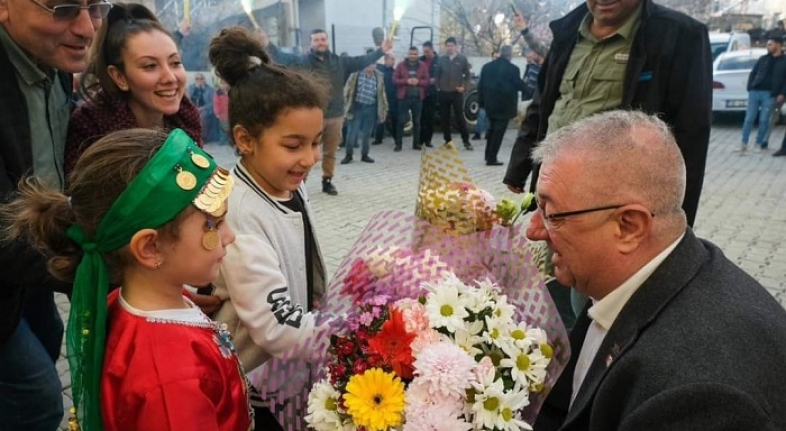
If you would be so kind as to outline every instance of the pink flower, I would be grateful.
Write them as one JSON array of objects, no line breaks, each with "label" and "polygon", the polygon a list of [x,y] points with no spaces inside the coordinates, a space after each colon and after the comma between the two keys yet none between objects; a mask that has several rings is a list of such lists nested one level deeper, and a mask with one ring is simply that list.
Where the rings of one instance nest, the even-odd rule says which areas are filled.
[{"label": "pink flower", "polygon": [[424,347],[434,343],[442,341],[443,337],[437,330],[429,329],[422,332],[418,333],[416,337],[411,344],[411,348],[413,355],[417,357]]},{"label": "pink flower", "polygon": [[381,294],[372,298],[369,302],[371,305],[382,306],[387,305],[390,300],[390,297],[386,295]]},{"label": "pink flower", "polygon": [[371,312],[363,312],[359,317],[359,321],[362,325],[367,327],[371,325],[374,319],[374,314],[373,316]]},{"label": "pink flower", "polygon": [[403,299],[395,303],[395,307],[402,311],[404,317],[406,330],[411,333],[419,334],[430,329],[428,314],[425,306],[416,300],[412,299]]},{"label": "pink flower", "polygon": [[445,397],[463,399],[467,390],[475,379],[473,372],[476,366],[475,360],[459,347],[449,342],[437,342],[425,346],[417,356],[414,363],[415,369],[416,381],[422,381],[430,385],[430,395],[441,395]]},{"label": "pink flower", "polygon": [[484,376],[494,372],[495,371],[495,367],[492,360],[489,356],[484,356],[477,364],[476,368],[474,369],[474,373],[476,381],[482,381]]},{"label": "pink flower", "polygon": [[409,400],[409,391],[407,397],[408,402],[405,410],[406,422],[403,428],[404,431],[468,431],[472,429],[472,424],[465,421],[461,416],[463,403],[460,401],[456,401],[441,403],[411,403]]}]

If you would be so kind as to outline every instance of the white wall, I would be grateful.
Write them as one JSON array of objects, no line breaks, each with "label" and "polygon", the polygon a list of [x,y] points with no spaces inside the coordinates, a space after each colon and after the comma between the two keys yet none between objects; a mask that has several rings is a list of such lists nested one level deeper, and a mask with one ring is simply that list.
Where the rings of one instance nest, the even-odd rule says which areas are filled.
[{"label": "white wall", "polygon": [[[380,27],[389,32],[393,17],[393,11],[397,0],[325,0],[325,26],[327,31],[331,33],[332,25],[335,25],[335,47],[331,47],[334,52],[340,53],[345,51],[351,55],[362,55],[365,49],[373,47],[372,30],[376,27]],[[432,27],[434,41],[439,41],[439,13],[438,0],[398,0],[399,4],[403,1],[409,2],[405,9],[405,13],[399,24],[397,32],[398,36],[394,40],[394,52],[398,58],[403,58],[410,44],[410,33],[413,27]],[[430,34],[427,29],[419,29],[415,35],[414,44],[419,47],[427,39]],[[329,34],[332,42],[333,35]]]},{"label": "white wall", "polygon": [[372,31],[373,27],[381,27],[383,13],[382,0],[325,0],[325,16],[326,28],[332,43],[333,39],[331,32],[335,25],[335,45],[330,48],[337,53],[346,52],[352,56],[362,55],[365,49],[373,47]]},{"label": "white wall", "polygon": [[[471,56],[467,58],[472,67],[472,73],[476,75],[480,73],[482,67],[486,64],[492,61],[490,56],[480,57],[475,56]],[[526,67],[527,61],[525,57],[518,56],[512,58],[511,62],[520,68],[522,75]]]}]

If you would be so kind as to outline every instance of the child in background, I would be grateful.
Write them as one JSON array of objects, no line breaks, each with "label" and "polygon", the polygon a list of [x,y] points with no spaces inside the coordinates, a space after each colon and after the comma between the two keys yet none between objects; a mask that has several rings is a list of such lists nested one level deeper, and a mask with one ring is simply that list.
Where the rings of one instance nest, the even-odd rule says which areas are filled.
[{"label": "child in background", "polygon": [[[222,31],[210,44],[209,57],[219,77],[229,84],[229,123],[240,159],[232,174],[236,179],[236,187],[230,198],[227,222],[236,233],[237,239],[227,250],[227,257],[222,264],[216,292],[225,301],[216,316],[217,320],[227,323],[235,338],[241,360],[248,370],[254,370],[272,356],[280,358],[295,351],[307,355],[313,338],[324,326],[314,307],[325,288],[325,267],[312,222],[313,216],[303,182],[320,157],[324,107],[327,101],[326,87],[315,78],[273,64],[257,38],[245,28],[233,27]],[[282,430],[264,400],[259,400],[252,394],[257,429]],[[276,392],[279,388],[269,380],[262,392]]]},{"label": "child in background", "polygon": [[[202,285],[210,283],[217,275],[227,247],[234,241],[234,233],[223,223],[233,182],[227,171],[219,167],[184,131],[177,129],[167,135],[157,130],[130,129],[105,136],[85,151],[76,164],[65,194],[42,187],[29,180],[20,187],[18,199],[2,208],[10,238],[26,238],[50,258],[49,270],[56,278],[75,282],[67,331],[67,343],[74,402],[70,427],[87,431],[168,431],[195,430],[228,431],[249,430],[252,422],[245,377],[227,331],[204,315],[183,293],[183,284]],[[110,284],[122,286],[106,297]]]}]

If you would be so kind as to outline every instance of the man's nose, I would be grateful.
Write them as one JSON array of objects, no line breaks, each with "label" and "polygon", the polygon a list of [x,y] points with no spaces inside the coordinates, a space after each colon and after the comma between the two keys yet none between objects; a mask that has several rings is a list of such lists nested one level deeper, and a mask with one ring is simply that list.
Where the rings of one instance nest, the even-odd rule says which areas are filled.
[{"label": "man's nose", "polygon": [[543,241],[549,239],[548,229],[546,228],[544,220],[540,211],[535,211],[531,217],[528,225],[526,230],[526,234],[527,238],[533,241]]}]

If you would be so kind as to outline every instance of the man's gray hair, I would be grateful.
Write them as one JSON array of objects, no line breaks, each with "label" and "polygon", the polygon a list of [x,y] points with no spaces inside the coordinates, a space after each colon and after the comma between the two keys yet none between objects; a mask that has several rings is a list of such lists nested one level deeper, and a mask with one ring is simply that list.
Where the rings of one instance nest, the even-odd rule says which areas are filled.
[{"label": "man's gray hair", "polygon": [[533,161],[546,165],[564,157],[580,157],[582,165],[593,179],[595,188],[576,183],[576,187],[587,187],[587,192],[596,195],[598,200],[606,204],[635,202],[647,205],[654,214],[684,214],[681,208],[685,193],[686,167],[682,154],[668,125],[657,117],[636,111],[617,110],[599,114],[580,120],[549,135],[532,153]]},{"label": "man's gray hair", "polygon": [[500,56],[507,59],[511,59],[513,55],[512,45],[503,45],[500,49]]}]

